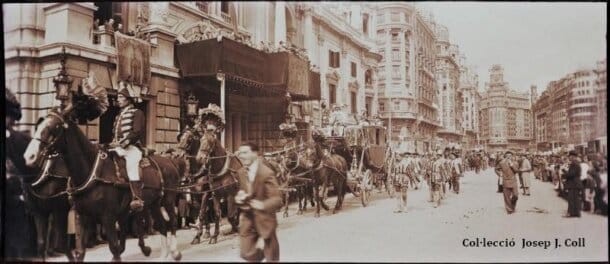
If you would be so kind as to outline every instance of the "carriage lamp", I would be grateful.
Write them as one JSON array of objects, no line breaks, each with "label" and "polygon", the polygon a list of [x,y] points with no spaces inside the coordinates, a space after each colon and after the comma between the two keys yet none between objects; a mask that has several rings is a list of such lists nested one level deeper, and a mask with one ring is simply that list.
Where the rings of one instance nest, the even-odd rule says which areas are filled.
[{"label": "carriage lamp", "polygon": [[199,101],[200,100],[197,100],[193,94],[190,94],[186,101],[187,107],[187,115],[192,117],[197,115],[197,109]]},{"label": "carriage lamp", "polygon": [[53,81],[56,91],[56,99],[61,101],[61,105],[64,106],[66,101],[69,99],[69,95],[71,88],[73,80],[67,73],[65,66],[66,65],[67,55],[65,52],[65,47],[62,47],[62,56],[60,60],[61,67],[60,71],[57,76],[53,77]]}]

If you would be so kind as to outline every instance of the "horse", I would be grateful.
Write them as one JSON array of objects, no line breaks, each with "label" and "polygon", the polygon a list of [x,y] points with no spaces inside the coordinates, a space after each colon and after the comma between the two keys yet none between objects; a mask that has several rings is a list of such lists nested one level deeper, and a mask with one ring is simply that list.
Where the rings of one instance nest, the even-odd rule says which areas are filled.
[{"label": "horse", "polygon": [[[232,227],[230,234],[238,232],[239,216],[239,212],[234,200],[239,188],[237,172],[243,165],[235,156],[225,150],[218,139],[214,130],[205,130],[200,140],[199,148],[196,157],[197,162],[203,165],[193,176],[197,178],[195,182],[195,190],[203,194],[201,199],[200,220],[200,224],[204,219],[208,219],[208,207],[208,200],[211,196],[213,208],[215,227],[214,233],[209,240],[209,244],[216,244],[219,233],[219,227],[222,216],[221,199],[227,202],[227,217]],[[196,244],[200,243],[201,227],[192,242],[192,244]]]},{"label": "horse", "polygon": [[[27,167],[24,160],[23,155],[32,137],[23,132],[12,131],[6,142],[6,150],[7,160],[11,161],[20,177],[23,182],[21,184],[25,198],[25,204],[32,214],[34,219],[36,230],[36,255],[45,261],[48,256],[52,255],[53,247],[47,244],[47,236],[49,231],[53,231],[57,248],[61,253],[65,253],[70,261],[74,260],[70,250],[69,242],[67,239],[67,218],[69,209],[69,205],[65,191],[67,184],[67,172],[65,162],[61,156],[55,153],[45,154],[44,164],[39,163],[32,167]],[[53,219],[53,226],[48,225],[50,217]]]},{"label": "horse", "polygon": [[[186,194],[186,199],[188,202],[195,201],[194,207],[197,208],[199,222],[196,228],[197,232],[191,243],[193,245],[201,243],[202,234],[204,239],[210,238],[210,223],[215,221],[212,214],[202,212],[202,210],[213,210],[213,202],[210,195],[204,202],[203,198],[202,187],[203,183],[201,178],[206,173],[196,173],[203,165],[198,162],[195,158],[200,145],[200,134],[193,128],[188,128],[183,131],[179,137],[179,143],[177,147],[177,150],[173,156],[175,158],[183,159],[187,165],[187,169],[182,181],[187,184],[195,183],[193,188],[192,186]],[[203,227],[205,224],[205,234],[203,231]]]},{"label": "horse", "polygon": [[[34,138],[29,144],[24,155],[27,165],[35,164],[48,149],[54,149],[64,157],[68,170],[69,181],[73,183],[68,186],[68,195],[73,199],[75,209],[77,213],[76,221],[86,222],[91,218],[100,220],[107,236],[108,245],[113,256],[112,261],[120,261],[121,255],[125,249],[126,232],[129,221],[131,194],[124,175],[125,169],[118,165],[119,160],[116,154],[107,150],[102,146],[91,143],[73,119],[73,108],[68,107],[67,110],[55,111],[50,111],[35,133]],[[145,204],[145,210],[135,215],[143,216],[150,212],[154,219],[155,229],[161,233],[162,249],[161,259],[167,258],[169,249],[173,258],[177,260],[181,259],[181,254],[177,247],[177,241],[175,237],[177,223],[176,214],[174,208],[176,196],[176,191],[172,189],[177,185],[184,168],[170,159],[156,155],[151,154],[144,158],[153,165],[142,167],[142,180],[145,186],[142,194]],[[86,244],[83,238],[79,240],[73,253],[76,259],[82,261],[86,252]],[[152,250],[144,244],[144,233],[140,229],[138,245],[145,256],[149,256]],[[85,225],[79,225],[76,231],[82,238],[88,237],[88,230]],[[167,229],[171,232],[168,240]]]},{"label": "horse", "polygon": [[315,143],[309,143],[305,145],[305,154],[304,164],[305,168],[312,170],[313,186],[316,203],[316,210],[314,215],[316,218],[320,216],[320,207],[321,207],[328,211],[329,207],[325,203],[328,193],[328,189],[331,184],[334,186],[334,189],[337,196],[337,201],[333,210],[333,214],[337,212],[341,209],[347,186],[347,173],[348,167],[346,159],[337,154],[332,154],[328,152],[323,152],[320,141]]}]

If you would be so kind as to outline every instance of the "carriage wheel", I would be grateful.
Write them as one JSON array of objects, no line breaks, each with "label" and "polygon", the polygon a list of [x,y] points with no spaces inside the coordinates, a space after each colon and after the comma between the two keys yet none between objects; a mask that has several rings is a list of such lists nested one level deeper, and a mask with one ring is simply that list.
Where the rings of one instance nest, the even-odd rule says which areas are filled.
[{"label": "carriage wheel", "polygon": [[370,200],[371,191],[373,187],[372,185],[371,178],[371,172],[370,170],[366,170],[363,174],[362,181],[360,182],[361,196],[361,200],[364,207],[366,207],[368,204]]}]

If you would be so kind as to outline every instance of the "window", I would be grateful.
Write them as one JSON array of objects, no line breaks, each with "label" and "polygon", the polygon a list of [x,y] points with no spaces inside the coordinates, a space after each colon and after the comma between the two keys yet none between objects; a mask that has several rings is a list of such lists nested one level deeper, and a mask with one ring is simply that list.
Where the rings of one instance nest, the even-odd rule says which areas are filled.
[{"label": "window", "polygon": [[385,112],[385,103],[381,102],[379,104],[379,111],[381,112]]},{"label": "window", "polygon": [[222,1],[221,4],[221,12],[227,14],[229,13],[229,2]]},{"label": "window", "polygon": [[393,66],[392,77],[394,79],[399,79],[401,78],[400,73],[400,71],[399,66]]},{"label": "window", "polygon": [[208,12],[208,2],[200,1],[196,2],[195,1],[196,6],[198,9],[198,10],[202,11],[202,12],[207,14]]},{"label": "window", "polygon": [[400,110],[400,102],[398,101],[394,101],[394,110],[396,111]]},{"label": "window", "polygon": [[399,41],[398,37],[398,33],[391,33],[392,40],[393,42],[397,42]]},{"label": "window", "polygon": [[334,68],[339,68],[340,66],[340,61],[339,52],[334,52],[330,50],[329,51],[329,67]]},{"label": "window", "polygon": [[392,60],[395,61],[400,61],[400,53],[399,49],[392,49]]},{"label": "window", "polygon": [[117,2],[94,2],[94,4],[98,9],[94,13],[94,20],[99,19],[99,25],[103,25],[110,19],[114,19],[114,26],[113,30],[118,31],[118,25],[121,24],[124,31],[128,29],[127,20],[127,14],[122,12],[127,6],[123,3]]},{"label": "window", "polygon": [[372,99],[374,98],[371,97],[367,97],[365,98],[365,102],[366,112],[367,116],[371,116]]},{"label": "window", "polygon": [[331,106],[336,103],[336,86],[333,84],[329,84],[329,102],[331,105]]},{"label": "window", "polygon": [[353,77],[357,77],[357,66],[355,62],[351,62],[351,76]]},{"label": "window", "polygon": [[356,114],[357,112],[357,95],[355,91],[351,91],[353,92],[350,92],[351,102],[351,109],[352,113]]},{"label": "window", "polygon": [[363,26],[362,24],[363,32],[364,34],[368,34],[368,14],[365,14],[363,18]]}]

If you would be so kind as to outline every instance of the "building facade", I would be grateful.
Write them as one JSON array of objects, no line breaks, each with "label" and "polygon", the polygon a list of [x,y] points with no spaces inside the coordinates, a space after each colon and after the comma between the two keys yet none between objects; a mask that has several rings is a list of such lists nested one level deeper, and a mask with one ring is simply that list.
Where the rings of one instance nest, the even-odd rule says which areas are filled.
[{"label": "building facade", "polygon": [[528,149],[533,133],[532,128],[531,101],[529,93],[518,93],[510,89],[504,79],[503,69],[501,65],[493,65],[490,69],[490,82],[485,84],[487,89],[481,96],[481,101],[479,114],[480,122],[481,141],[489,151],[494,151],[511,149],[520,151]]},{"label": "building facade", "polygon": [[438,127],[436,101],[434,70],[435,50],[434,51],[435,35],[429,19],[424,18],[411,3],[392,2],[376,5],[375,13],[376,41],[377,51],[383,56],[379,69],[379,113],[385,124],[390,127],[392,144],[397,144],[401,133],[405,134],[403,138],[407,140],[411,151],[424,152],[430,150],[434,141],[434,134]]},{"label": "building facade", "polygon": [[461,144],[464,133],[464,129],[462,125],[463,96],[460,87],[460,56],[458,46],[450,43],[449,38],[449,30],[444,26],[436,23],[435,28],[435,32],[437,36],[436,45],[437,52],[435,73],[437,81],[437,87],[439,98],[439,103],[441,128],[437,133],[438,137],[446,144]]},{"label": "building facade", "polygon": [[478,92],[478,84],[479,86],[478,76],[472,68],[464,66],[465,64],[465,59],[463,56],[461,60],[460,79],[460,86],[459,90],[461,91],[463,100],[462,117],[462,127],[464,131],[462,142],[463,147],[467,149],[473,149],[479,146],[478,140],[479,136],[478,112],[480,101],[480,96]]},{"label": "building facade", "polygon": [[[374,11],[353,10],[353,16],[348,18],[334,12],[325,6],[287,2],[157,2],[143,3],[94,2],[90,3],[41,3],[4,5],[3,12],[5,40],[6,86],[15,92],[23,106],[24,117],[16,129],[31,131],[37,120],[58,103],[54,98],[53,77],[57,76],[62,46],[67,52],[67,73],[74,79],[73,90],[88,76],[94,76],[109,92],[111,99],[115,97],[118,89],[127,83],[140,88],[144,102],[138,105],[146,114],[146,136],[144,141],[148,147],[163,150],[176,144],[179,133],[189,121],[184,103],[191,95],[197,98],[200,109],[212,102],[224,108],[226,123],[223,143],[231,152],[244,141],[255,141],[265,152],[282,147],[278,126],[285,121],[286,112],[290,111],[300,130],[307,131],[319,118],[319,103],[309,101],[317,97],[307,93],[322,88],[322,99],[347,105],[354,112],[368,110],[372,116],[376,110],[375,67],[381,56],[372,52],[373,44],[369,25],[374,17]],[[103,116],[80,127],[91,140],[106,143],[111,140],[113,120],[119,109],[113,105]],[[268,75],[258,63],[273,57],[289,57],[287,66],[276,69],[287,75],[290,83],[278,82],[270,84],[267,80]],[[223,61],[223,65],[234,65],[223,72],[204,72],[197,67],[186,67],[215,60]],[[141,70],[151,77],[135,84],[120,74],[130,67],[123,64],[131,61],[131,70]],[[129,43],[136,43],[134,51],[117,49],[116,32],[130,36]],[[283,100],[287,91],[291,92],[298,88],[307,92],[293,98],[292,108],[287,110]],[[190,45],[208,45],[215,48],[206,53],[196,54],[183,51]],[[129,52],[140,52],[148,55],[138,57]],[[293,87],[306,82],[310,87]],[[310,77],[320,75],[317,83]],[[331,84],[335,92],[331,94]]]},{"label": "building facade", "polygon": [[606,153],[607,149],[606,136],[607,131],[606,106],[605,61],[599,61],[594,69],[584,69],[567,74],[561,79],[549,82],[546,89],[533,105],[533,111],[535,118],[535,136],[536,146],[539,151],[557,151],[561,149],[573,148],[583,153],[588,152],[599,152]]}]

